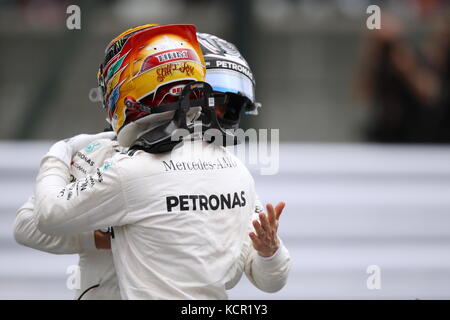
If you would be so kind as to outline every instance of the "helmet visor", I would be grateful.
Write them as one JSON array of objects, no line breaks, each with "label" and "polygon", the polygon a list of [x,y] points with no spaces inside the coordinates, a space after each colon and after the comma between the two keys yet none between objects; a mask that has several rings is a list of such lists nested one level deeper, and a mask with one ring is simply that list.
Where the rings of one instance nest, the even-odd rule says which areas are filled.
[{"label": "helmet visor", "polygon": [[240,94],[246,97],[252,102],[254,102],[254,87],[252,81],[246,76],[239,72],[233,70],[221,69],[207,69],[206,78],[206,82],[210,84],[214,91],[222,92],[224,93],[229,92],[233,93]]}]

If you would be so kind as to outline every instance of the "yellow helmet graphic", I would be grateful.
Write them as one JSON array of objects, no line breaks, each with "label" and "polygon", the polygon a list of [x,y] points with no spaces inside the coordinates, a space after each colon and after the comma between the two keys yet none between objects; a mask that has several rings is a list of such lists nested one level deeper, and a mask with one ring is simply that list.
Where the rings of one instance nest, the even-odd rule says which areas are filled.
[{"label": "yellow helmet graphic", "polygon": [[[108,114],[108,119],[120,139],[121,132],[126,133],[126,126],[137,121],[142,124],[142,118],[146,118],[146,122],[159,121],[170,119],[170,115],[153,115],[142,110],[130,108],[127,101],[134,101],[142,104],[150,108],[167,104],[176,101],[184,85],[193,81],[204,81],[206,70],[203,56],[196,37],[196,29],[194,25],[143,25],[127,30],[111,41],[106,50],[106,56],[98,71],[98,80],[103,96],[103,105]],[[133,142],[129,140],[126,144]]]}]

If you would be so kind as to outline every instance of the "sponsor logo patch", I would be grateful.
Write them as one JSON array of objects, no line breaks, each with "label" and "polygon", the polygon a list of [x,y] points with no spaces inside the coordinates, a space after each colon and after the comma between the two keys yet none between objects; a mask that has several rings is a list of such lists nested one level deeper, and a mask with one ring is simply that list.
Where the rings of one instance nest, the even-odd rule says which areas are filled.
[{"label": "sponsor logo patch", "polygon": [[109,169],[112,165],[112,164],[111,162],[107,162],[101,167],[100,171],[103,172]]},{"label": "sponsor logo patch", "polygon": [[91,159],[89,158],[84,154],[80,152],[77,152],[76,154],[79,158],[83,160],[91,166],[94,166],[95,164],[95,162]]},{"label": "sponsor logo patch", "polygon": [[177,96],[181,95],[182,92],[184,87],[186,86],[184,85],[179,85],[172,87],[169,92],[172,96]]},{"label": "sponsor logo patch", "polygon": [[97,142],[87,146],[85,149],[86,152],[92,152],[96,147],[100,146],[100,143]]},{"label": "sponsor logo patch", "polygon": [[176,49],[168,50],[151,55],[146,58],[142,65],[141,69],[141,73],[161,65],[172,62],[183,60],[188,60],[193,62],[200,63],[196,54],[193,50],[185,48],[178,48]]},{"label": "sponsor logo patch", "polygon": [[221,210],[232,209],[236,207],[242,207],[246,206],[245,190],[238,192],[223,194],[218,194],[206,195],[198,194],[190,195],[186,194],[177,196],[167,196],[166,200],[167,212],[178,211],[192,211]]}]

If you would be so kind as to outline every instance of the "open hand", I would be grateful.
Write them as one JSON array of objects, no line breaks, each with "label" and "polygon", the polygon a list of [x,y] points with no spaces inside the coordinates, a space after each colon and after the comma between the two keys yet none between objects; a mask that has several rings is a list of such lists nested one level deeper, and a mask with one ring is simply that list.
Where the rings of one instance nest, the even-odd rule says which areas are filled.
[{"label": "open hand", "polygon": [[263,213],[259,213],[259,221],[254,219],[253,224],[256,232],[250,232],[249,235],[252,241],[253,246],[260,256],[265,257],[269,257],[273,256],[278,249],[280,245],[279,240],[277,234],[279,223],[279,219],[282,212],[285,206],[285,202],[279,202],[274,209],[271,203],[266,205],[267,212],[267,216]]}]

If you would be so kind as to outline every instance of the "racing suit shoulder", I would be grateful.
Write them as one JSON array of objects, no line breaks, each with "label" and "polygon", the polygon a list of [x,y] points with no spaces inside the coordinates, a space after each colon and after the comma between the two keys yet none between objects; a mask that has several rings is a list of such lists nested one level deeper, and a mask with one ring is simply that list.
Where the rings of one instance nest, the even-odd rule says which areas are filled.
[{"label": "racing suit shoulder", "polygon": [[105,160],[111,158],[116,154],[122,151],[122,149],[117,142],[112,140],[106,139],[99,139],[94,141],[87,146],[82,149],[77,151],[73,157],[70,172],[73,177],[73,180],[78,179],[83,179],[86,175],[95,173],[96,168],[102,165]]},{"label": "racing suit shoulder", "polygon": [[99,167],[95,167],[95,173],[70,183],[70,174],[68,168],[58,159],[51,157],[47,158],[42,162],[36,185],[36,211],[35,218],[37,227],[44,233],[53,234],[63,234],[87,231],[126,223],[126,207],[121,186],[120,153],[108,159]]}]

